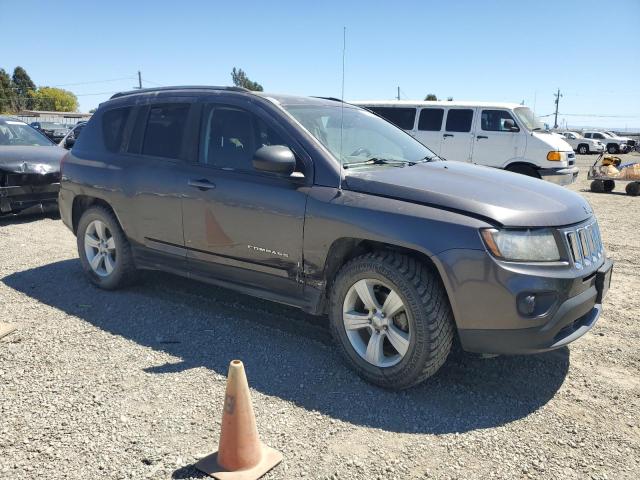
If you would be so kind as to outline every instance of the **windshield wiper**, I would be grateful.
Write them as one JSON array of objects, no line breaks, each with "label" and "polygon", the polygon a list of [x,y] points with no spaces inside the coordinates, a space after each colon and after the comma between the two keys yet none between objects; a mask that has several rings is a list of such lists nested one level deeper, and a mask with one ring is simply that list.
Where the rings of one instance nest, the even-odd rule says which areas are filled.
[{"label": "windshield wiper", "polygon": [[416,162],[405,160],[387,159],[374,157],[360,162],[352,162],[344,164],[344,168],[350,168],[351,166],[368,165],[415,165]]}]

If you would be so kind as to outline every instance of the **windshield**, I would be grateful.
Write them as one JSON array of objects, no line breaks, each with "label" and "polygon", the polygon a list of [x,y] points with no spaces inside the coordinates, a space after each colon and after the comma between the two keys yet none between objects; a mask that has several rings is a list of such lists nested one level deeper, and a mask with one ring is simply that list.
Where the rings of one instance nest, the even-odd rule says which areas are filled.
[{"label": "windshield", "polygon": [[585,138],[579,133],[575,132],[568,132],[569,134],[574,136],[577,139]]},{"label": "windshield", "polygon": [[613,133],[615,132],[608,131],[604,131],[604,133],[608,135],[610,137],[614,138],[618,138],[617,134]]},{"label": "windshield", "polygon": [[7,120],[5,121],[0,121],[0,146],[7,146],[11,145],[16,146],[50,146],[54,144],[47,138],[23,122]]},{"label": "windshield", "polygon": [[335,106],[284,105],[285,109],[319,141],[328,149],[335,158],[346,166],[357,163],[382,161],[397,162],[416,162],[436,158],[435,154],[426,147],[398,128],[370,112],[359,108]]},{"label": "windshield", "polygon": [[531,131],[545,129],[543,124],[528,107],[516,107],[514,111],[519,120],[524,124],[527,129]]}]

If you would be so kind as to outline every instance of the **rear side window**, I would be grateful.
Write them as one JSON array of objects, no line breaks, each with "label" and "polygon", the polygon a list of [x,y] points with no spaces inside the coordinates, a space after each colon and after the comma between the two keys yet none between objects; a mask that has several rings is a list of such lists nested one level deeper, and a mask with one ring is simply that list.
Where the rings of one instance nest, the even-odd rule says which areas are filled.
[{"label": "rear side window", "polygon": [[190,104],[167,104],[165,105],[157,105],[151,106],[148,117],[143,143],[142,154],[147,155],[175,159],[179,158],[182,146],[182,142],[190,106]]},{"label": "rear side window", "polygon": [[425,131],[440,131],[442,126],[442,122],[444,114],[444,109],[438,108],[426,108],[421,110],[419,120],[418,126],[418,130]]},{"label": "rear side window", "polygon": [[106,111],[102,117],[102,124],[104,144],[107,150],[113,152],[118,152],[120,149],[122,144],[123,134],[127,121],[131,113],[132,109],[131,107],[127,107],[123,108],[119,108]]},{"label": "rear side window", "polygon": [[414,128],[416,113],[416,109],[414,108],[377,107],[367,107],[372,111],[384,118],[398,127],[405,130],[411,130]]},{"label": "rear side window", "polygon": [[451,132],[470,132],[472,123],[473,115],[473,110],[469,109],[449,109],[446,122],[446,131]]},{"label": "rear side window", "polygon": [[510,131],[505,125],[505,120],[511,120],[516,127],[513,117],[506,111],[500,110],[482,110],[481,119],[481,130],[487,131],[510,132]]}]

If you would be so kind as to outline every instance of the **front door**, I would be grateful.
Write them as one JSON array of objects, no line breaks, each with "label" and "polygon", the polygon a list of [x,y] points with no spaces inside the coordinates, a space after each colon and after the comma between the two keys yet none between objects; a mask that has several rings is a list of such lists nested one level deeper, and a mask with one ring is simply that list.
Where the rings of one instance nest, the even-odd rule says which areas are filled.
[{"label": "front door", "polygon": [[502,168],[511,160],[523,157],[525,146],[524,137],[511,114],[507,110],[491,109],[480,109],[480,121],[476,127],[473,151],[473,162],[481,165]]},{"label": "front door", "polygon": [[307,198],[303,162],[292,177],[284,177],[255,170],[251,163],[256,150],[265,145],[286,145],[292,147],[286,136],[266,113],[249,103],[238,100],[223,103],[203,102],[200,130],[200,147],[198,163],[188,166],[187,185],[182,205],[185,243],[189,267],[195,277],[206,277],[239,284],[285,297],[299,297],[302,293],[302,247],[304,219]]},{"label": "front door", "polygon": [[442,139],[439,155],[444,159],[452,161],[471,162],[471,154],[473,146],[473,137],[472,126],[474,115],[474,109],[470,108],[449,108],[446,115],[445,128],[441,135]]}]

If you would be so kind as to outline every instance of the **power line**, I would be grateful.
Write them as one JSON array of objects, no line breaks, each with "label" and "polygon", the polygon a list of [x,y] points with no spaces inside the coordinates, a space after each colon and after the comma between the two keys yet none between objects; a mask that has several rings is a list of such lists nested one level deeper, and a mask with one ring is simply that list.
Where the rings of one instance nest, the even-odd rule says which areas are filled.
[{"label": "power line", "polygon": [[133,79],[136,77],[132,76],[128,76],[130,77],[124,77],[112,79],[98,80],[82,82],[71,83],[63,84],[51,85],[51,87],[55,87],[74,86],[91,84],[104,83],[120,81],[125,80]]}]

